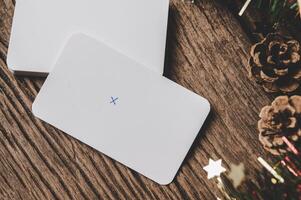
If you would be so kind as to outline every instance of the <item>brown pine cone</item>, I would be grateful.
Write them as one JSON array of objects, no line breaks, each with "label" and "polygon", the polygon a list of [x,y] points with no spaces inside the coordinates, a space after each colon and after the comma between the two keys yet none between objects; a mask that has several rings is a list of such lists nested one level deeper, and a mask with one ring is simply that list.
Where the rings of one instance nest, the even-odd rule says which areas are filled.
[{"label": "brown pine cone", "polygon": [[301,131],[301,96],[296,95],[291,97],[285,96],[279,96],[273,101],[271,105],[263,107],[260,113],[260,119],[258,123],[259,135],[259,139],[262,144],[266,150],[275,155],[279,155],[286,152],[290,150],[289,149],[282,139],[283,135],[291,142],[296,145],[299,140],[300,143]]},{"label": "brown pine cone", "polygon": [[276,33],[268,35],[263,41],[252,46],[251,51],[251,57],[249,63],[250,74],[256,81],[258,83],[262,85],[266,92],[276,92],[289,93],[294,91],[300,86],[301,82],[301,50],[299,42],[290,38],[286,37]]}]

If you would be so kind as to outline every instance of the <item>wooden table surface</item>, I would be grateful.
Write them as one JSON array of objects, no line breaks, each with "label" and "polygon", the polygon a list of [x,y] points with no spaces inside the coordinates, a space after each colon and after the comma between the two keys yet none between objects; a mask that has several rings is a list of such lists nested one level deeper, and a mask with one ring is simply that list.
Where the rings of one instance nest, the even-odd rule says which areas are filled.
[{"label": "wooden table surface", "polygon": [[216,199],[220,194],[214,179],[207,181],[207,175],[203,168],[208,162],[209,158],[223,160],[223,166],[228,169],[231,163],[237,164],[242,161],[247,169],[248,176],[252,177],[259,166],[256,160],[258,155],[267,156],[257,138],[258,138],[256,126],[258,119],[259,110],[265,105],[270,103],[273,97],[267,94],[248,78],[247,65],[251,43],[250,39],[243,29],[237,16],[223,0],[205,0],[197,1],[195,5],[186,4],[179,0],[171,0],[166,57],[165,76],[191,90],[207,98],[212,103],[212,111],[173,182],[166,186],[159,185],[85,145],[53,127],[35,118],[31,111],[31,105],[45,79],[39,78],[14,76],[8,69],[6,63],[6,57],[9,40],[15,0],[0,0],[0,199],[152,199]]}]

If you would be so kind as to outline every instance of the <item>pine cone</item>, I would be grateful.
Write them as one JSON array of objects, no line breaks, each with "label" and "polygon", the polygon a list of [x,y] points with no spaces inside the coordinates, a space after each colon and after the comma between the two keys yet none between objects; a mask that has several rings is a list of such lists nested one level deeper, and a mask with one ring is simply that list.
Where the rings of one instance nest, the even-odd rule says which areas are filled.
[{"label": "pine cone", "polygon": [[268,35],[263,41],[252,46],[251,51],[251,57],[249,61],[249,67],[251,76],[256,80],[256,82],[262,85],[266,92],[276,92],[289,93],[294,91],[300,86],[301,82],[301,52],[300,43],[297,41],[281,35],[276,33]]},{"label": "pine cone", "polygon": [[281,138],[284,136],[291,142],[296,145],[297,142],[300,141],[301,133],[301,96],[296,95],[291,97],[285,96],[279,96],[273,101],[271,105],[263,107],[260,113],[260,119],[258,123],[259,135],[259,139],[262,144],[266,150],[275,155],[279,155],[288,151],[290,151],[288,147]]}]

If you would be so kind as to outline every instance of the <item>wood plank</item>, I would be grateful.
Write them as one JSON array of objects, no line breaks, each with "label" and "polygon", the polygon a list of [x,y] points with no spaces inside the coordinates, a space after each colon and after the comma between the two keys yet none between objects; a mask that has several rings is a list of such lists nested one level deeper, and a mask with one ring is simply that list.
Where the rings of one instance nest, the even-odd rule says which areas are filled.
[{"label": "wood plank", "polygon": [[209,99],[212,105],[212,111],[175,179],[170,185],[161,186],[138,174],[98,152],[34,117],[31,111],[31,106],[34,99],[43,83],[44,79],[25,77],[15,77],[7,68],[5,62],[15,1],[9,0],[0,0],[0,144],[0,199],[151,199],[214,199],[216,195],[220,195],[214,180],[207,180],[206,173],[202,168],[208,164],[208,158],[222,158],[227,169],[230,163],[245,162],[250,176],[254,176],[255,169],[259,167],[256,161],[256,157],[265,153],[258,140],[256,125],[260,108],[271,102],[272,96],[268,96],[262,89],[248,79],[246,67],[249,54],[250,42],[237,19],[228,9],[222,0],[207,0],[196,2],[196,5],[185,4],[180,1],[172,0],[170,10],[165,76],[193,91]]}]

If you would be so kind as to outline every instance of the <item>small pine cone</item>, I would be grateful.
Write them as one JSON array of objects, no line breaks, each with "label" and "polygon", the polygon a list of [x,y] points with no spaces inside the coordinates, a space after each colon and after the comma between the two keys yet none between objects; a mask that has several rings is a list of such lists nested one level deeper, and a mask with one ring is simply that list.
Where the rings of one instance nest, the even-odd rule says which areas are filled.
[{"label": "small pine cone", "polygon": [[279,96],[273,101],[271,105],[263,107],[260,113],[260,119],[258,123],[259,137],[260,142],[261,142],[266,150],[275,155],[279,155],[288,151],[290,151],[288,147],[281,138],[284,136],[291,142],[296,145],[299,140],[300,143],[301,133],[301,96],[296,95],[291,97],[285,96]]},{"label": "small pine cone", "polygon": [[249,61],[249,68],[250,74],[256,81],[258,83],[263,86],[266,92],[272,93],[275,92],[290,93],[298,89],[301,83],[301,50],[299,42],[290,38],[286,37],[276,33],[268,35],[263,41],[252,46],[251,51],[251,57]]}]

